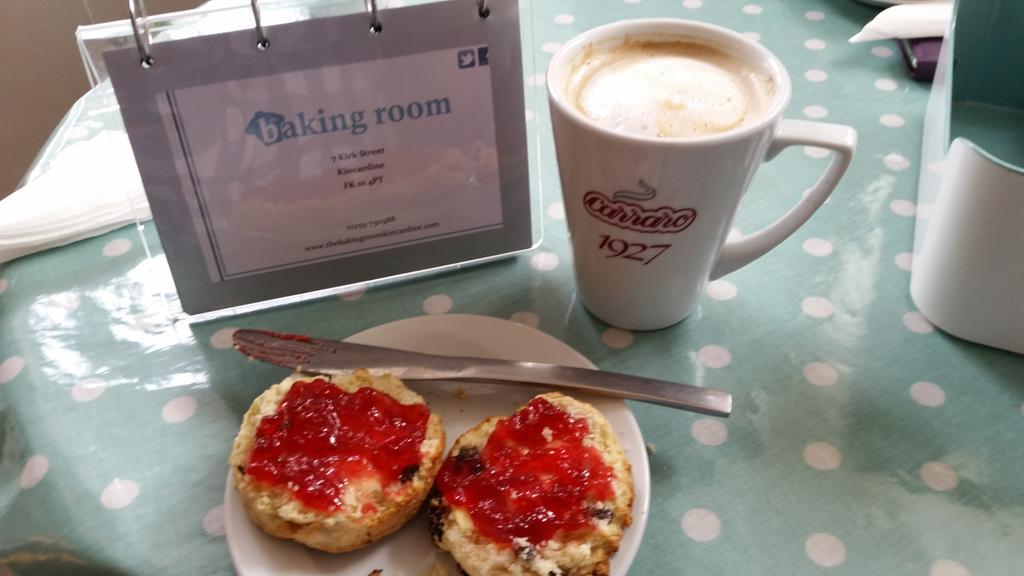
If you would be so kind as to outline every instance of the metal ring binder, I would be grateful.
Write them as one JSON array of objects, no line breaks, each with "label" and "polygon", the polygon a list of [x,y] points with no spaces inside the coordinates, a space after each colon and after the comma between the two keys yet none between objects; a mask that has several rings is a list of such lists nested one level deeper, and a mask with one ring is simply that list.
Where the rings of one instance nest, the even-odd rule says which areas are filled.
[{"label": "metal ring binder", "polygon": [[[142,0],[128,0],[129,15],[134,38],[138,49],[140,64],[145,68],[151,67],[154,63],[150,50],[150,46],[148,28],[145,23],[146,14]],[[257,49],[266,50],[270,43],[262,25],[258,0],[250,0],[251,9],[253,14],[257,39]],[[376,0],[363,0],[371,19],[370,31],[374,34],[380,34],[383,28],[379,18]],[[486,19],[491,13],[486,0],[477,0],[478,14],[482,19]]]},{"label": "metal ring binder", "polygon": [[379,19],[376,0],[364,0],[366,8],[371,17],[371,24],[370,31],[374,34],[380,34],[382,30],[382,25]]},{"label": "metal ring binder", "polygon": [[[129,14],[132,30],[139,53],[139,60],[141,65],[145,68],[151,67],[154,63],[153,59],[150,53],[150,48],[148,38],[148,26],[145,30],[145,34],[140,30],[140,26],[138,14],[139,11],[136,5],[136,0],[128,0],[128,4]],[[143,5],[142,14],[144,20],[145,14],[145,10]]]},{"label": "metal ring binder", "polygon": [[260,13],[257,3],[258,0],[251,0],[251,8],[253,13],[255,24],[255,29],[257,37],[257,48],[261,50],[266,50],[269,46],[269,40],[265,33],[261,22]]}]

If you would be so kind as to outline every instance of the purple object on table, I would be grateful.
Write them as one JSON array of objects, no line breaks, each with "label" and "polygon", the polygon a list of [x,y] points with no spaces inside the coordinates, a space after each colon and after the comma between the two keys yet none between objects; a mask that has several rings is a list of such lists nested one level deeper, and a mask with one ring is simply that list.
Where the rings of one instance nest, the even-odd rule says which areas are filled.
[{"label": "purple object on table", "polygon": [[907,66],[911,77],[915,80],[929,82],[933,79],[938,61],[943,39],[941,37],[932,38],[903,39],[898,41],[902,55]]}]

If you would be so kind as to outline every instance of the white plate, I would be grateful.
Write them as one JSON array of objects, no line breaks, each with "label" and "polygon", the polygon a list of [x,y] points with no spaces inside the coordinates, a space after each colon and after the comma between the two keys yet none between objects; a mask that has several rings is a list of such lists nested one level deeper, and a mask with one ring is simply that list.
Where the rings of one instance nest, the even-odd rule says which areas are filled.
[{"label": "white plate", "polygon": [[[301,545],[269,536],[250,522],[229,476],[225,492],[225,518],[227,541],[236,570],[240,576],[365,575],[380,568],[385,576],[419,576],[439,562],[449,566],[449,574],[457,574],[450,558],[432,545],[425,514],[420,514],[397,532],[364,549],[337,555],[318,552]],[[375,327],[350,337],[349,341],[431,353],[533,361],[594,368],[588,359],[563,342],[532,328],[505,320],[483,316],[453,314],[410,318]],[[449,447],[458,436],[486,417],[509,414],[542,390],[537,388],[474,384],[446,384],[414,383],[410,386],[421,394],[443,421]],[[645,444],[635,419],[623,400],[579,396],[599,408],[616,431],[632,467],[636,495],[633,507],[633,525],[625,531],[619,552],[613,557],[611,573],[615,576],[625,576],[637,552],[648,517],[650,490],[650,477]]]}]

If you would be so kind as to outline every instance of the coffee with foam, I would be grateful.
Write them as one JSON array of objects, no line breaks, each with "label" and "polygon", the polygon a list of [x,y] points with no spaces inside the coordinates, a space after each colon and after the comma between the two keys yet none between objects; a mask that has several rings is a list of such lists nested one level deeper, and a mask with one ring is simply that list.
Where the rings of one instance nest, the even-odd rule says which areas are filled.
[{"label": "coffee with foam", "polygon": [[731,131],[762,119],[770,106],[775,90],[773,79],[718,48],[685,40],[628,40],[610,47],[590,47],[580,56],[567,79],[566,92],[569,100],[578,111],[599,124],[616,131],[642,136],[668,138],[695,137]]}]

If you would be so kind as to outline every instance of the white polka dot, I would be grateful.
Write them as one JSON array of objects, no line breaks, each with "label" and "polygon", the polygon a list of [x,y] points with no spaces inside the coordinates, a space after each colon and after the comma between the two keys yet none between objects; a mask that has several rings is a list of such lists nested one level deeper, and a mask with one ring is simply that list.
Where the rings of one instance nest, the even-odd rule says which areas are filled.
[{"label": "white polka dot", "polygon": [[806,380],[814,385],[824,387],[834,385],[838,379],[838,372],[834,367],[826,363],[820,362],[813,362],[804,366],[803,370],[803,374]]},{"label": "white polka dot", "polygon": [[737,294],[737,289],[735,285],[728,281],[724,280],[716,280],[708,283],[705,290],[709,297],[715,300],[722,301],[732,300]]},{"label": "white polka dot", "polygon": [[436,294],[425,299],[422,304],[422,308],[424,312],[431,315],[448,313],[453,307],[453,301],[451,297],[445,294]]},{"label": "white polka dot", "polygon": [[210,536],[223,536],[225,532],[224,505],[219,505],[210,509],[204,516],[202,523],[203,531]]},{"label": "white polka dot", "polygon": [[525,109],[525,118],[526,122],[531,122],[535,117],[535,113],[531,110],[527,109],[526,111]]},{"label": "white polka dot", "polygon": [[730,230],[727,236],[727,240],[731,241],[741,239],[743,236],[742,232],[737,228],[733,227]]},{"label": "white polka dot", "polygon": [[233,335],[239,329],[236,327],[228,327],[217,330],[210,338],[209,342],[212,347],[220,350],[231,349],[233,346]]},{"label": "white polka dot", "polygon": [[19,479],[19,485],[22,490],[27,490],[33,488],[41,482],[47,473],[49,468],[49,464],[48,460],[45,456],[36,454],[29,458],[26,462],[21,472]]},{"label": "white polka dot", "polygon": [[953,490],[958,486],[959,478],[955,470],[949,465],[943,462],[937,461],[932,461],[923,465],[920,470],[920,475],[923,482],[932,489],[941,492],[947,492]]},{"label": "white polka dot", "polygon": [[922,314],[916,311],[904,313],[902,321],[907,328],[913,332],[921,334],[929,333],[933,331],[934,327],[928,319]]},{"label": "white polka dot", "polygon": [[890,57],[894,53],[892,49],[886,46],[875,46],[870,49],[871,54],[877,57],[882,58]]},{"label": "white polka dot", "polygon": [[747,4],[742,7],[742,11],[747,14],[752,15],[757,15],[762,13],[763,9],[760,5],[752,4]]},{"label": "white polka dot", "polygon": [[641,0],[623,0],[625,3],[630,4],[637,4],[643,1]]},{"label": "white polka dot", "polygon": [[749,31],[747,32],[743,32],[742,35],[747,38],[755,42],[760,42],[762,38],[761,34],[757,32]]},{"label": "white polka dot", "polygon": [[814,318],[825,318],[831,316],[834,310],[832,303],[828,299],[821,297],[808,297],[803,300],[801,306],[803,313]]},{"label": "white polka dot", "polygon": [[70,311],[76,310],[80,306],[81,298],[79,294],[65,292],[53,296],[52,303],[56,306],[65,310]]},{"label": "white polka dot", "polygon": [[807,11],[804,15],[807,20],[816,21],[820,21],[824,20],[826,16],[824,12],[818,11]]},{"label": "white polka dot", "polygon": [[945,394],[941,387],[931,382],[921,381],[911,385],[910,390],[910,394],[913,400],[922,406],[931,407],[937,407],[943,405],[945,401]]},{"label": "white polka dot", "polygon": [[808,105],[803,110],[804,115],[810,118],[814,119],[818,119],[823,118],[827,116],[829,112],[825,107],[818,105]]},{"label": "white polka dot", "polygon": [[818,147],[812,146],[806,146],[802,148],[805,155],[812,158],[819,159],[824,158],[829,155],[831,151],[825,148]]},{"label": "white polka dot", "polygon": [[559,259],[556,254],[549,252],[540,252],[531,257],[530,264],[533,269],[540,271],[549,271],[555,269],[559,264]]},{"label": "white polka dot", "polygon": [[0,278],[0,294],[1,294],[6,291],[9,285],[8,281],[4,278]]},{"label": "white polka dot", "polygon": [[893,91],[897,89],[898,85],[896,81],[890,78],[882,78],[875,81],[874,84],[875,88],[882,91]]},{"label": "white polka dot", "polygon": [[817,69],[812,69],[805,72],[804,76],[808,81],[815,82],[822,82],[828,79],[828,75],[825,71]]},{"label": "white polka dot", "polygon": [[700,9],[703,5],[703,0],[684,0],[682,4],[684,8],[693,9]]},{"label": "white polka dot", "polygon": [[814,38],[808,40],[804,42],[804,48],[811,50],[821,50],[826,48],[827,44],[821,39]]},{"label": "white polka dot", "polygon": [[914,215],[916,210],[915,204],[910,201],[902,199],[892,200],[889,206],[890,209],[894,214],[905,217],[910,217]]},{"label": "white polka dot", "polygon": [[720,420],[713,418],[702,418],[695,421],[691,428],[691,433],[694,439],[702,445],[711,446],[718,446],[725,442],[728,436],[728,429]]},{"label": "white polka dot", "polygon": [[883,158],[883,162],[886,167],[894,171],[903,171],[910,167],[910,161],[905,157],[897,153],[890,153]]},{"label": "white polka dot", "polygon": [[814,237],[804,241],[802,247],[805,252],[813,256],[821,257],[826,256],[832,253],[833,247],[831,243],[825,239]]},{"label": "white polka dot", "polygon": [[337,296],[344,301],[355,301],[364,297],[367,291],[367,287],[366,284],[358,284],[346,288],[339,292]]},{"label": "white polka dot", "polygon": [[564,204],[561,202],[555,202],[548,206],[546,212],[549,217],[556,220],[565,220],[565,213]]},{"label": "white polka dot", "polygon": [[694,508],[686,512],[683,516],[681,522],[682,528],[687,537],[699,542],[707,542],[715,539],[720,535],[721,529],[720,519],[713,511],[701,508]]},{"label": "white polka dot", "polygon": [[21,372],[24,367],[25,363],[23,358],[19,356],[12,356],[0,363],[0,384],[5,384],[11,381]]},{"label": "white polka dot", "polygon": [[622,349],[630,346],[634,340],[634,335],[628,331],[615,328],[607,328],[602,334],[602,340],[609,348]]},{"label": "white polka dot", "polygon": [[879,119],[880,123],[885,126],[894,128],[901,127],[905,124],[904,118],[898,115],[894,114],[883,114]]},{"label": "white polka dot", "polygon": [[708,345],[701,348],[697,353],[697,358],[701,364],[707,367],[714,368],[722,368],[729,365],[732,359],[730,351],[724,347],[717,345]]},{"label": "white polka dot", "polygon": [[113,510],[124,508],[131,504],[138,496],[140,489],[139,485],[134,481],[126,479],[114,478],[103,490],[100,496],[100,500],[103,507]]},{"label": "white polka dot", "polygon": [[528,77],[526,81],[527,85],[535,87],[544,85],[546,81],[545,74],[535,74]]},{"label": "white polka dot", "polygon": [[106,383],[102,379],[96,378],[87,378],[76,383],[71,389],[70,394],[73,400],[77,402],[88,402],[96,399],[103,393],[106,387]]},{"label": "white polka dot", "polygon": [[132,241],[124,238],[112,240],[103,246],[102,253],[108,257],[115,257],[120,256],[128,252],[132,246]]},{"label": "white polka dot", "polygon": [[193,416],[197,408],[197,402],[194,397],[185,395],[175,398],[167,402],[163,407],[161,411],[161,416],[164,421],[168,423],[180,423],[185,421]]},{"label": "white polka dot", "polygon": [[827,471],[836,469],[840,466],[842,457],[840,451],[832,445],[824,442],[814,442],[807,445],[803,452],[803,457],[808,466],[817,470]]},{"label": "white polka dot", "polygon": [[896,265],[901,269],[909,272],[912,268],[913,262],[913,257],[912,253],[906,252],[897,255],[894,260]]},{"label": "white polka dot", "polygon": [[805,551],[810,560],[819,565],[825,567],[833,567],[838,566],[844,562],[846,557],[846,548],[842,541],[837,538],[833,535],[828,533],[817,533],[809,536],[805,542]]},{"label": "white polka dot", "polygon": [[539,326],[540,322],[540,318],[536,313],[528,311],[520,311],[513,314],[510,318],[511,321],[531,327],[535,328]]},{"label": "white polka dot", "polygon": [[158,315],[151,312],[149,313],[145,313],[135,314],[131,316],[131,321],[127,324],[142,332],[156,333],[160,328],[161,324],[161,317]]},{"label": "white polka dot", "polygon": [[554,54],[556,52],[561,48],[562,44],[558,42],[550,42],[543,44],[541,48],[543,52],[550,54]]},{"label": "white polka dot", "polygon": [[955,561],[942,559],[937,561],[932,564],[929,572],[929,576],[971,576],[970,570]]},{"label": "white polka dot", "polygon": [[568,25],[573,23],[575,18],[572,14],[559,14],[554,17],[554,23],[561,25]]}]

